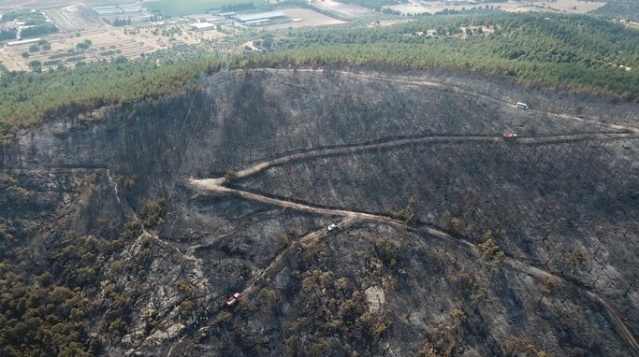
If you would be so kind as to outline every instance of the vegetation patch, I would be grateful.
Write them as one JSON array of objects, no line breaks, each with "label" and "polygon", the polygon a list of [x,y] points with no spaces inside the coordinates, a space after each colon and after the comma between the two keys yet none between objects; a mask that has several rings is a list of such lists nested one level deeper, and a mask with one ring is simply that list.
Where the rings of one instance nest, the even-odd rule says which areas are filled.
[{"label": "vegetation patch", "polygon": [[381,11],[382,7],[386,6],[395,5],[403,2],[399,0],[341,0],[342,3],[358,5],[364,7],[372,9],[377,11]]},{"label": "vegetation patch", "polygon": [[0,35],[4,39],[10,39],[10,34],[14,29],[17,35],[19,30],[19,34],[21,38],[40,36],[46,34],[58,32],[59,30],[55,25],[47,21],[46,17],[41,11],[18,10],[14,10],[2,15],[1,21],[4,22],[15,21],[21,24],[12,30],[4,30]]},{"label": "vegetation patch", "polygon": [[620,19],[624,19],[636,21],[639,21],[639,2],[632,0],[607,0],[604,6],[593,11],[592,10],[592,14],[615,18]]},{"label": "vegetation patch", "polygon": [[221,9],[226,6],[227,8],[234,5],[242,5],[247,3],[247,0],[191,0],[187,1],[171,0],[161,0],[145,3],[145,6],[153,11],[169,17],[177,17],[192,14],[202,14],[214,9]]},{"label": "vegetation patch", "polygon": [[[561,88],[583,93],[612,96],[624,100],[639,100],[639,59],[633,54],[639,52],[639,31],[606,21],[583,16],[539,14],[491,14],[470,17],[442,17],[368,29],[354,28],[301,30],[277,37],[264,47],[265,53],[231,55],[223,62],[230,68],[264,67],[347,66],[395,71],[441,69],[478,73],[490,76],[504,77],[529,87]],[[89,64],[71,71],[57,69],[51,73],[11,73],[0,78],[0,128],[4,131],[11,131],[38,123],[44,115],[75,107],[85,108],[166,96],[193,88],[201,74],[218,71],[221,61],[201,51],[187,51],[179,47],[175,52],[161,52],[139,61]],[[81,52],[72,48],[68,54],[57,53],[50,56],[50,60],[70,57],[66,62],[82,61]],[[38,72],[43,64],[35,62],[32,68]],[[82,41],[80,50],[92,44]]]}]

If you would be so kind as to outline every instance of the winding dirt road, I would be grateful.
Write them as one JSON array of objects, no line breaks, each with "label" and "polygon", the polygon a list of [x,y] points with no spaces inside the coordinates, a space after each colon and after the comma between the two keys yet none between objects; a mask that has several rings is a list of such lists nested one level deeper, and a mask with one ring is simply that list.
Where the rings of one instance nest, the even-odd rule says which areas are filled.
[{"label": "winding dirt road", "polygon": [[[188,184],[202,194],[232,194],[249,200],[299,211],[328,216],[340,216],[345,218],[340,224],[343,228],[351,225],[357,221],[369,221],[409,229],[403,222],[382,215],[341,209],[334,209],[321,207],[268,197],[264,195],[224,186],[229,182],[223,177],[211,179],[189,179]],[[416,138],[391,140],[386,142],[325,149],[319,149],[287,155],[277,158],[257,163],[247,168],[237,171],[235,179],[241,179],[261,172],[271,167],[295,161],[319,157],[351,154],[366,151],[418,143],[437,142],[497,142],[504,139],[500,136],[425,136]],[[504,261],[504,265],[538,279],[551,279],[562,285],[572,285],[585,292],[588,297],[603,306],[619,331],[635,351],[639,352],[639,345],[632,331],[628,328],[609,303],[599,295],[547,271],[508,257]],[[523,144],[543,144],[587,140],[609,140],[633,138],[639,138],[638,132],[624,132],[554,135],[518,138],[517,142]],[[267,267],[249,281],[242,293],[246,297],[254,292],[256,284],[275,269],[286,255],[299,245],[312,240],[318,240],[331,234],[325,228],[309,233],[280,252]],[[477,246],[465,239],[455,237],[436,227],[424,226],[416,230],[424,232],[433,237],[453,242],[472,251],[475,255],[479,255]]]},{"label": "winding dirt road", "polygon": [[[189,179],[188,184],[201,194],[230,194],[249,200],[299,211],[328,216],[344,216],[339,228],[345,228],[359,221],[368,221],[421,232],[440,239],[450,241],[467,249],[479,257],[479,248],[468,240],[456,237],[436,227],[424,226],[417,228],[409,228],[402,222],[382,215],[341,209],[333,209],[279,199],[226,186],[229,182],[225,177],[206,179]],[[500,142],[504,140],[502,136],[478,135],[452,136],[425,135],[420,137],[392,139],[384,142],[367,143],[337,147],[313,149],[259,162],[236,172],[234,179],[242,179],[262,172],[272,167],[292,162],[322,157],[346,155],[381,149],[398,147],[412,144],[433,143]],[[592,118],[584,118],[566,114],[546,113],[553,117],[568,120],[573,120],[596,125],[612,132],[547,135],[531,137],[520,137],[511,142],[515,145],[547,144],[589,140],[598,141],[639,138],[639,127],[602,122]],[[538,279],[550,279],[561,285],[572,285],[584,292],[589,298],[604,307],[617,329],[625,338],[630,346],[639,354],[639,345],[633,332],[628,328],[609,303],[596,293],[552,273],[507,256],[503,265]],[[407,77],[385,77],[367,73],[337,72],[344,75],[409,84],[442,88],[456,92],[470,94],[511,107],[515,106],[501,100],[457,86]],[[246,297],[254,293],[257,283],[272,272],[282,261],[284,257],[299,245],[311,241],[321,239],[331,234],[327,229],[323,228],[307,234],[278,253],[267,267],[249,281],[242,293]],[[296,71],[317,72],[323,70],[307,69]],[[268,69],[263,71],[275,72],[288,70]]]},{"label": "winding dirt road", "polygon": [[[206,180],[190,180],[191,185],[200,192],[207,193],[221,193],[236,194],[243,198],[278,206],[322,215],[339,216],[347,217],[340,224],[341,228],[349,226],[358,221],[368,221],[400,227],[407,228],[403,222],[384,216],[367,213],[345,210],[323,208],[271,198],[257,194],[212,184]],[[639,352],[639,344],[630,330],[607,301],[595,293],[575,285],[561,277],[546,271],[511,258],[506,258],[503,264],[538,279],[549,278],[563,285],[573,285],[586,293],[588,297],[602,305],[610,316],[616,327],[635,351]],[[250,280],[242,293],[245,298],[253,293],[257,283],[277,267],[285,256],[300,244],[328,236],[330,232],[325,229],[321,229],[310,233],[293,243],[287,248],[281,251],[261,273]],[[480,254],[476,245],[464,239],[456,238],[444,231],[434,227],[425,227],[420,230],[431,236],[450,241],[462,246],[472,251],[476,255]]]},{"label": "winding dirt road", "polygon": [[[250,176],[266,170],[269,168],[287,163],[314,158],[354,154],[362,152],[402,146],[413,144],[432,143],[490,142],[500,142],[504,140],[502,136],[485,136],[477,135],[455,136],[442,136],[426,135],[421,137],[396,139],[380,143],[354,145],[332,148],[325,148],[315,149],[283,156],[273,159],[256,163],[247,168],[239,170],[235,173],[235,180]],[[547,135],[531,137],[518,137],[516,141],[522,144],[547,144],[589,140],[613,140],[633,138],[639,138],[639,133],[617,132],[609,133],[586,133],[555,135]],[[246,198],[259,200],[258,195],[251,195],[244,191],[232,190],[222,186],[229,181],[224,177],[208,179],[190,179],[189,184],[207,190],[216,190],[220,192],[246,194]],[[346,215],[345,211],[336,215]],[[313,213],[328,214],[320,211]],[[291,206],[290,208],[307,210]]]}]

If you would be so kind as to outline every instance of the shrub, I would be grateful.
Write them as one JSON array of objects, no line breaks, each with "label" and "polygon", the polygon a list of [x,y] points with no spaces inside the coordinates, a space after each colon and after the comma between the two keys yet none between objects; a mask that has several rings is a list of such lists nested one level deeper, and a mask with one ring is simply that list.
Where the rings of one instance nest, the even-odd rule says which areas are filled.
[{"label": "shrub", "polygon": [[162,220],[162,218],[166,212],[166,201],[163,197],[159,199],[154,201],[147,201],[144,205],[142,209],[142,222],[145,227],[153,228],[160,224]]},{"label": "shrub", "polygon": [[227,182],[232,182],[238,179],[238,175],[237,171],[233,169],[228,169],[225,174],[225,178]]}]

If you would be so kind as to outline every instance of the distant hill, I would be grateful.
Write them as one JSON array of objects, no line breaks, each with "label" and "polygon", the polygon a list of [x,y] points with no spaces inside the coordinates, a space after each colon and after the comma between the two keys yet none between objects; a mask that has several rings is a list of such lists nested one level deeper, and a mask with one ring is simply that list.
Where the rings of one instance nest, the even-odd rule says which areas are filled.
[{"label": "distant hill", "polygon": [[634,21],[639,21],[639,1],[633,0],[607,0],[607,4],[604,6],[591,12],[591,14],[621,19],[633,20]]}]

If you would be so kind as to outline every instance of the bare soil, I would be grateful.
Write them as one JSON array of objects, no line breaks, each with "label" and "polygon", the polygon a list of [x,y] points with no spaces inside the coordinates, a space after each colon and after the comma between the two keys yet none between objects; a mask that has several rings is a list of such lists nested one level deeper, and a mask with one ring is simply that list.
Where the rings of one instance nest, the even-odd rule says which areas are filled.
[{"label": "bare soil", "polygon": [[445,10],[460,10],[476,8],[483,8],[487,6],[491,6],[509,12],[531,12],[544,11],[568,13],[581,14],[597,9],[605,5],[605,2],[596,2],[576,0],[564,0],[550,1],[538,0],[518,3],[517,2],[497,3],[483,2],[480,4],[462,4],[458,5],[452,4],[445,4],[438,1],[431,4],[415,1],[404,4],[393,5],[387,7],[403,14],[423,14],[428,13],[433,14]]},{"label": "bare soil", "polygon": [[301,21],[296,21],[264,27],[267,29],[300,28],[335,25],[346,23],[344,21],[338,20],[309,9],[283,9],[282,11],[291,19],[298,19]]},{"label": "bare soil", "polygon": [[[70,50],[75,50],[77,44],[89,39],[92,43],[90,49],[80,54],[85,57],[84,62],[95,61],[101,59],[109,60],[115,57],[124,56],[130,59],[138,58],[143,54],[181,44],[198,44],[205,40],[218,40],[228,38],[228,34],[213,30],[202,32],[193,31],[186,25],[168,25],[156,27],[138,28],[132,28],[112,27],[100,22],[86,29],[76,30],[41,37],[51,43],[51,50],[30,53],[29,58],[23,58],[22,53],[28,50],[30,45],[8,46],[0,48],[0,60],[9,70],[24,71],[30,71],[29,62],[36,60],[43,62],[49,60],[50,56],[66,52]],[[181,33],[168,36],[162,36],[162,29],[180,29]],[[81,22],[70,22],[68,26],[72,28],[76,26],[83,26]],[[107,51],[115,52],[110,55],[101,55]],[[67,66],[73,66],[75,63],[63,63]],[[42,66],[45,70],[50,66]],[[157,28],[157,34],[153,33]]]},{"label": "bare soil", "polygon": [[[86,30],[54,34],[42,37],[50,43],[51,50],[43,50],[31,53],[28,58],[23,58],[21,53],[28,51],[30,44],[14,46],[7,46],[0,49],[0,54],[6,67],[10,70],[20,70],[27,71],[31,70],[28,65],[31,61],[38,60],[42,62],[49,60],[51,55],[62,54],[70,50],[76,50],[76,45],[86,40],[92,41],[91,47],[80,55],[85,57],[84,62],[89,62],[104,58],[108,60],[112,57],[122,56],[133,58],[139,57],[142,53],[154,51],[162,47],[149,40],[125,33],[127,29],[107,27],[99,27]],[[105,56],[100,54],[106,51],[113,51],[113,55]],[[65,66],[74,66],[74,63],[64,62],[66,58],[61,58]],[[44,65],[45,70],[50,66]],[[57,64],[50,67],[57,67]]]}]

